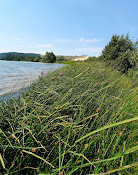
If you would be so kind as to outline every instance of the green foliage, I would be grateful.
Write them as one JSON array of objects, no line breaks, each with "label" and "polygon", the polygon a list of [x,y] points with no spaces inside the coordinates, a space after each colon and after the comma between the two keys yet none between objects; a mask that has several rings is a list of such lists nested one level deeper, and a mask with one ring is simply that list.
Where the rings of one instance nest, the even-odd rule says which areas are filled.
[{"label": "green foliage", "polygon": [[84,61],[87,62],[91,62],[97,60],[97,57],[95,56],[91,57],[90,57],[86,60]]},{"label": "green foliage", "polygon": [[137,48],[138,42],[132,42],[127,34],[125,38],[123,35],[121,37],[116,35],[113,35],[111,39],[111,40],[107,46],[105,46],[104,50],[102,52],[102,57],[101,55],[100,60],[101,58],[107,63],[105,64],[110,64],[116,68],[118,70],[124,73],[128,72],[128,69],[133,68],[136,66],[136,58],[133,57],[138,56],[134,54],[137,52]]},{"label": "green foliage", "polygon": [[129,174],[136,174],[137,159],[138,155],[137,136],[137,119],[138,106],[136,92],[137,94],[137,87],[133,85],[131,79],[119,72],[113,70],[109,67],[104,67],[102,62],[97,60],[90,62],[73,63],[44,77],[41,77],[28,88],[23,91],[19,97],[6,99],[0,104],[0,152],[1,156],[0,169],[0,174],[11,174],[18,175],[27,174],[31,175],[44,174],[49,174],[53,175],[58,174],[76,175],[97,174],[109,174],[111,173],[124,175]]},{"label": "green foliage", "polygon": [[16,61],[34,61],[32,60],[38,56],[41,56],[39,54],[27,53],[23,53],[13,52],[10,52],[6,53],[1,53],[0,56],[0,60]]},{"label": "green foliage", "polygon": [[41,61],[41,57],[39,55],[33,59],[33,62],[40,62]]},{"label": "green foliage", "polygon": [[[6,53],[0,54],[0,58],[1,60],[16,61],[23,61],[38,62],[53,63],[56,61],[56,56],[52,53],[54,52],[46,52],[46,53],[43,57],[43,58],[38,54],[30,54],[24,53],[26,54],[22,53],[10,52],[11,53]],[[65,58],[64,61],[66,61]]]},{"label": "green foliage", "polygon": [[6,54],[3,58],[3,60],[12,61],[31,61],[31,62],[40,57],[39,55],[35,56],[37,55],[32,55],[18,54],[14,54],[8,53],[10,54]]},{"label": "green foliage", "polygon": [[61,56],[57,58],[57,62],[69,61],[67,59],[62,56]]},{"label": "green foliage", "polygon": [[48,63],[52,63],[56,62],[56,56],[52,53],[54,52],[45,52],[47,53],[43,56],[42,61],[43,62]]}]

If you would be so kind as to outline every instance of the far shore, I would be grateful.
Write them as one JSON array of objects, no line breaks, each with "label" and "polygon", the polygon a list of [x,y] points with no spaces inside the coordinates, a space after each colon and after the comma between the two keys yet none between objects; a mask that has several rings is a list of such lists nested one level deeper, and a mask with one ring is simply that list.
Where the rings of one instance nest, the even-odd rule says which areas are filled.
[{"label": "far shore", "polygon": [[83,61],[88,59],[90,57],[88,56],[80,56],[82,57],[78,57],[73,60],[75,61]]}]

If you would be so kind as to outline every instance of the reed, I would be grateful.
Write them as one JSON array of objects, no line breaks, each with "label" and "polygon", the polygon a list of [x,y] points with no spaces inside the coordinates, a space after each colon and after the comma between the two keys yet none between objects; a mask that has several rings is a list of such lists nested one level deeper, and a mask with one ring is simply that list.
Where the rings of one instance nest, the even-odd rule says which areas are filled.
[{"label": "reed", "polygon": [[1,174],[13,175],[32,174],[54,174],[66,175],[77,174],[115,174],[123,175],[130,174],[137,174],[137,156],[138,144],[137,140],[138,122],[137,112],[138,106],[137,89],[137,85],[133,83],[129,77],[123,75],[109,67],[104,67],[103,62],[96,61],[88,62],[74,63],[41,77],[27,89],[22,90],[22,93],[17,98],[12,97],[0,103],[0,164],[1,162],[0,170]]}]

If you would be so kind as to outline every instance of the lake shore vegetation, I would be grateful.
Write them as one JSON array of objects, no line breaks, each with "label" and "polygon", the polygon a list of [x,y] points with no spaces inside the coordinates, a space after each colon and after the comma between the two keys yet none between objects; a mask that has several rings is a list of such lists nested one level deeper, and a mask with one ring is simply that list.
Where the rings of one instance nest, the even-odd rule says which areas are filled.
[{"label": "lake shore vegetation", "polygon": [[53,52],[46,52],[46,53],[45,55],[35,54],[31,54],[17,53],[13,52],[12,54],[12,52],[10,53],[4,54],[1,58],[0,60],[15,61],[23,61],[38,62],[48,63],[52,63],[56,62],[56,57]]},{"label": "lake shore vegetation", "polygon": [[9,174],[37,174],[41,173],[48,174],[57,174],[63,172],[66,174],[96,174],[120,171],[124,174],[128,171],[135,175],[137,162],[137,121],[137,110],[136,85],[129,78],[110,68],[103,66],[101,62],[97,61],[85,62],[71,64],[44,77],[39,78],[37,82],[33,83],[29,89],[24,90],[23,94],[16,99],[11,97],[8,101],[4,100],[0,105],[0,139],[1,141],[0,150],[3,162],[3,167],[0,171]]},{"label": "lake shore vegetation", "polygon": [[[137,171],[138,163],[137,159],[138,155],[138,142],[137,138],[138,130],[138,119],[137,115],[138,111],[137,84],[137,49],[131,53],[136,63],[131,68],[120,70],[113,66],[113,63],[107,64],[107,57],[101,58],[104,54],[100,58],[94,57],[82,62],[73,62],[63,61],[69,63],[68,65],[44,76],[42,76],[27,89],[21,90],[21,94],[15,98],[4,99],[0,104],[0,173],[8,175],[13,174],[15,175],[30,174],[44,175],[49,174],[53,175],[57,174],[62,175],[77,175],[89,174],[98,175],[113,174],[122,175],[131,174],[136,175]],[[121,55],[118,56],[121,60]],[[128,51],[127,49],[124,53]]]}]

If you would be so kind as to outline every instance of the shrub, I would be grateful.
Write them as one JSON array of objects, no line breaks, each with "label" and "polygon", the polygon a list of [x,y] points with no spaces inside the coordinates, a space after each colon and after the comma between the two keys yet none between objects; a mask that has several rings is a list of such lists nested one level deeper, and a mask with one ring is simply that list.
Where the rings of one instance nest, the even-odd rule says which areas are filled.
[{"label": "shrub", "polygon": [[62,56],[56,59],[58,60],[56,61],[60,62],[65,61],[69,61],[67,59]]},{"label": "shrub", "polygon": [[39,55],[33,59],[33,62],[40,62],[41,58]]},{"label": "shrub", "polygon": [[52,53],[54,52],[46,52],[46,53],[42,59],[42,62],[50,63],[54,63],[56,60],[56,56]]},{"label": "shrub", "polygon": [[134,42],[130,40],[128,35],[127,34],[125,38],[122,34],[121,38],[120,36],[113,35],[113,38],[112,36],[111,40],[107,46],[105,46],[104,50],[102,52],[102,56],[101,58],[107,63],[105,64],[110,64],[112,65],[118,70],[124,73],[128,72],[129,67],[130,68],[134,68],[136,65],[136,60],[137,54],[136,56],[138,42]]},{"label": "shrub", "polygon": [[87,62],[91,62],[97,60],[97,57],[95,56],[91,57],[90,57],[85,61]]}]

